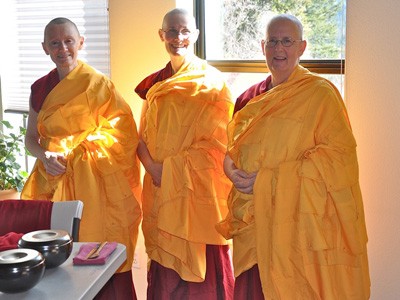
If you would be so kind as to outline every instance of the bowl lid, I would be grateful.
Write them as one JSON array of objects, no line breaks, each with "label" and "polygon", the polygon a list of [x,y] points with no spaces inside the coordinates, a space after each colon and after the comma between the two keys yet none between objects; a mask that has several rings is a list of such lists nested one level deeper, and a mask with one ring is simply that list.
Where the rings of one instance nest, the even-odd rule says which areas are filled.
[{"label": "bowl lid", "polygon": [[37,260],[41,261],[44,259],[42,255],[39,251],[32,249],[28,249],[20,248],[18,249],[13,249],[0,252],[0,265],[7,265],[24,263],[32,261],[32,262]]},{"label": "bowl lid", "polygon": [[20,240],[21,241],[28,243],[41,244],[48,244],[46,245],[65,243],[65,242],[69,242],[71,239],[70,235],[65,231],[63,230],[37,230],[39,231],[35,231],[27,233],[22,236]]}]

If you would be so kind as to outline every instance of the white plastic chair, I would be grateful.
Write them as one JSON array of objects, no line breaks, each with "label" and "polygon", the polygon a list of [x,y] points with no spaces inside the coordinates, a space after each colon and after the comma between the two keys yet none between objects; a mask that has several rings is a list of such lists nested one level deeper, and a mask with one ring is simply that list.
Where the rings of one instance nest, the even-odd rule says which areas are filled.
[{"label": "white plastic chair", "polygon": [[51,229],[58,230],[64,230],[68,232],[71,236],[75,242],[79,241],[79,233],[80,221],[82,217],[83,207],[83,202],[79,200],[73,200],[69,201],[65,201],[55,202],[53,204],[51,216]]}]

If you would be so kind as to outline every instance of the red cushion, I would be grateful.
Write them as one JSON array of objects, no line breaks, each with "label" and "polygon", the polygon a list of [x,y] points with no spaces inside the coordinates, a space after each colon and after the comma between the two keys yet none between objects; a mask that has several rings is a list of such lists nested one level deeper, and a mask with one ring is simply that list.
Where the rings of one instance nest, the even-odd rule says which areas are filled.
[{"label": "red cushion", "polygon": [[51,215],[53,202],[45,200],[0,200],[0,235],[5,235],[10,232],[21,233],[27,233],[33,231],[46,229],[50,229],[51,221]]}]

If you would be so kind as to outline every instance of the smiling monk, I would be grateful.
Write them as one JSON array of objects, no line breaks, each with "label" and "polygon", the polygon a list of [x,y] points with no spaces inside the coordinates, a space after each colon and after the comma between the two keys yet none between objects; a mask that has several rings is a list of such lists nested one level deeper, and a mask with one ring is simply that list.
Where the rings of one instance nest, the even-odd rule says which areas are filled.
[{"label": "smiling monk", "polygon": [[228,151],[224,164],[226,174],[234,184],[228,201],[229,213],[224,221],[219,224],[218,229],[227,238],[233,238],[233,262],[236,279],[235,284],[235,300],[283,299],[326,300],[330,299],[363,300],[369,299],[370,286],[367,255],[367,237],[362,199],[359,185],[356,144],[341,95],[332,83],[300,66],[299,62],[307,44],[303,37],[303,26],[296,17],[284,14],[273,17],[266,27],[266,38],[260,42],[270,74],[264,81],[249,88],[237,99],[234,116],[228,127]]},{"label": "smiling monk", "polygon": [[44,51],[57,66],[49,74],[39,79],[32,85],[26,141],[27,148],[37,159],[34,167],[21,193],[22,199],[39,199],[57,201],[82,200],[84,204],[83,214],[79,233],[80,241],[86,242],[116,241],[127,246],[127,260],[95,299],[129,299],[136,298],[132,280],[131,269],[141,215],[140,205],[135,194],[140,196],[140,184],[139,163],[136,157],[138,138],[137,131],[130,107],[116,90],[112,82],[104,75],[78,59],[78,52],[83,47],[84,39],[73,22],[65,18],[55,18],[45,28],[44,40],[42,44]]},{"label": "smiling monk", "polygon": [[233,291],[233,279],[227,242],[216,231],[215,226],[227,212],[226,200],[231,186],[223,171],[223,161],[227,144],[226,127],[233,107],[229,90],[222,78],[221,73],[193,54],[193,45],[196,41],[199,33],[196,27],[194,18],[182,9],[174,9],[165,15],[159,35],[170,57],[170,61],[165,68],[144,79],[134,90],[145,100],[140,124],[138,154],[146,170],[143,186],[143,229],[147,252],[151,261],[148,277],[148,299],[231,299]]}]

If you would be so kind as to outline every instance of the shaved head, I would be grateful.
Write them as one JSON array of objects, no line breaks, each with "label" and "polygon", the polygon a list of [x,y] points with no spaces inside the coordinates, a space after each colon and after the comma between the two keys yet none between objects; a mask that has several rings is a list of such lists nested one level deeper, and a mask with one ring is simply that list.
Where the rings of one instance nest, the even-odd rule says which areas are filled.
[{"label": "shaved head", "polygon": [[53,26],[54,25],[59,25],[66,24],[70,26],[75,30],[79,37],[80,35],[80,34],[76,24],[67,18],[62,17],[58,17],[50,21],[46,26],[44,32],[44,40],[46,40],[47,33],[49,32],[49,28]]},{"label": "shaved head", "polygon": [[297,32],[298,36],[299,39],[303,39],[303,26],[299,19],[298,20],[295,16],[288,14],[283,14],[275,16],[268,22],[266,29],[267,35],[268,33],[270,28],[276,23],[282,21],[289,21],[293,23],[297,28]]},{"label": "shaved head", "polygon": [[190,14],[187,10],[180,8],[176,8],[170,11],[164,16],[162,24],[162,28],[164,28],[168,27],[169,23],[169,21],[173,16],[177,15],[181,15],[185,17],[188,21],[188,27],[195,29],[197,28],[195,19],[192,14]]}]

